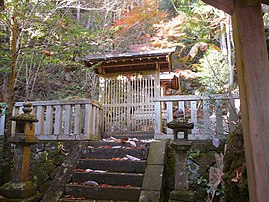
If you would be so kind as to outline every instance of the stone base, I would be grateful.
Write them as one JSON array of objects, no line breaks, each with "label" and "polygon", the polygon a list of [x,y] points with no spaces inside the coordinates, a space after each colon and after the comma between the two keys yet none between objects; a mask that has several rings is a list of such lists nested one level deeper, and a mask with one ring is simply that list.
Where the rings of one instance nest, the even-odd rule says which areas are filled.
[{"label": "stone base", "polygon": [[33,182],[29,181],[25,182],[9,182],[0,187],[0,195],[1,195],[7,198],[14,199],[23,199],[33,195],[37,193],[37,189]]},{"label": "stone base", "polygon": [[144,190],[142,190],[140,194],[139,202],[143,202],[156,201],[160,201],[161,195],[160,191]]},{"label": "stone base", "polygon": [[43,194],[39,193],[36,194],[26,198],[20,199],[16,199],[4,198],[0,198],[0,202],[34,202],[41,201],[41,200],[43,196]]},{"label": "stone base", "polygon": [[195,195],[193,191],[187,190],[175,190],[170,193],[170,195],[169,202],[193,202],[197,201],[195,199]]}]

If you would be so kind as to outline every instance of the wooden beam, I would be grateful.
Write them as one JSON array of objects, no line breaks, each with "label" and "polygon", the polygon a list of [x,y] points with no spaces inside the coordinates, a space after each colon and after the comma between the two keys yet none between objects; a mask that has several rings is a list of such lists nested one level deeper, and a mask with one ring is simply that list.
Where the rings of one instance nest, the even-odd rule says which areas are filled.
[{"label": "wooden beam", "polygon": [[227,13],[231,15],[232,15],[234,8],[233,4],[233,0],[201,0],[204,2],[210,5]]},{"label": "wooden beam", "polygon": [[[233,0],[201,0],[204,2],[210,5],[227,13],[231,15],[233,14],[234,7],[233,4]],[[240,2],[249,6],[251,6],[250,4],[254,2],[251,0],[242,0],[242,2]],[[269,5],[269,0],[261,0],[261,3]]]},{"label": "wooden beam", "polygon": [[259,0],[239,0],[240,2],[240,6],[256,6],[261,4],[261,1]]},{"label": "wooden beam", "polygon": [[268,55],[265,40],[264,29],[261,8],[259,0],[252,0],[251,5],[253,6],[241,4],[240,0],[234,0],[234,13],[232,17],[234,36],[236,51],[236,64],[239,77],[239,82],[243,128],[246,160],[247,166],[248,184],[250,197],[250,201],[266,202],[269,198],[269,160],[268,156],[269,152],[269,109],[268,105],[269,101],[269,68]]}]

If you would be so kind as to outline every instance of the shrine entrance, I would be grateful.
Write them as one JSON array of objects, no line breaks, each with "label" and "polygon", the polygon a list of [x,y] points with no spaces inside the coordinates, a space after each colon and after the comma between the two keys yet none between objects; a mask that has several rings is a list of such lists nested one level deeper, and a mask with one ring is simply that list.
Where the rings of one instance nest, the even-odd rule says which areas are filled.
[{"label": "shrine entrance", "polygon": [[155,119],[156,113],[154,99],[161,95],[160,72],[168,72],[172,71],[171,54],[175,51],[175,47],[170,49],[154,50],[143,52],[112,54],[96,56],[88,56],[85,60],[86,66],[94,66],[96,73],[99,75],[100,81],[99,101],[103,104],[104,110],[103,136],[116,135],[123,135],[154,134],[155,130]]},{"label": "shrine entrance", "polygon": [[156,76],[153,72],[153,74],[144,75],[135,73],[135,74],[124,75],[122,74],[116,77],[108,78],[104,78],[100,79],[101,83],[102,93],[102,102],[104,106],[104,131],[106,134],[113,133],[154,133],[154,123],[155,119],[154,108],[154,92]]}]

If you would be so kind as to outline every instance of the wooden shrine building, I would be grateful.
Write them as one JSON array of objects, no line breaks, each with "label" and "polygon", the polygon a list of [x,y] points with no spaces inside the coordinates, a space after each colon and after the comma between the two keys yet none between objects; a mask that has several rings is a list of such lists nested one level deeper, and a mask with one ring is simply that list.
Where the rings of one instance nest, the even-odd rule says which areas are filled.
[{"label": "wooden shrine building", "polygon": [[95,70],[100,79],[100,100],[104,107],[104,135],[119,134],[129,135],[134,134],[138,135],[141,134],[154,134],[155,122],[155,113],[154,98],[161,96],[160,72],[170,72],[172,69],[171,54],[175,51],[175,47],[170,49],[154,50],[144,52],[140,52],[116,54],[109,54],[97,56],[87,56],[84,63],[88,66],[96,66]]}]

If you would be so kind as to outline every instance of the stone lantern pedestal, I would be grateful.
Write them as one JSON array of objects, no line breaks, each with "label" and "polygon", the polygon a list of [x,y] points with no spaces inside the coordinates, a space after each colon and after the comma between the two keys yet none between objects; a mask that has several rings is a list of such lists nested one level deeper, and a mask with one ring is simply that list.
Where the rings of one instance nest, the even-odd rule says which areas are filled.
[{"label": "stone lantern pedestal", "polygon": [[179,140],[172,142],[171,146],[175,152],[175,190],[170,193],[170,195],[169,202],[190,202],[195,201],[193,192],[189,190],[188,178],[187,159],[187,153],[190,148],[192,144],[192,142],[187,140],[182,139],[184,140]]},{"label": "stone lantern pedestal", "polygon": [[20,199],[24,201],[30,201],[35,200],[38,196],[36,189],[36,187],[33,182],[29,180],[29,170],[31,154],[31,145],[37,143],[38,139],[34,135],[35,128],[34,127],[34,122],[37,122],[37,118],[33,115],[29,113],[33,110],[31,109],[32,103],[24,103],[23,114],[17,115],[11,118],[11,120],[16,121],[16,125],[15,134],[11,137],[10,142],[15,145],[14,154],[14,160],[12,172],[12,181],[9,182],[0,187],[0,194],[8,198],[6,201],[11,201],[17,199],[19,199],[15,201],[20,201]]}]

